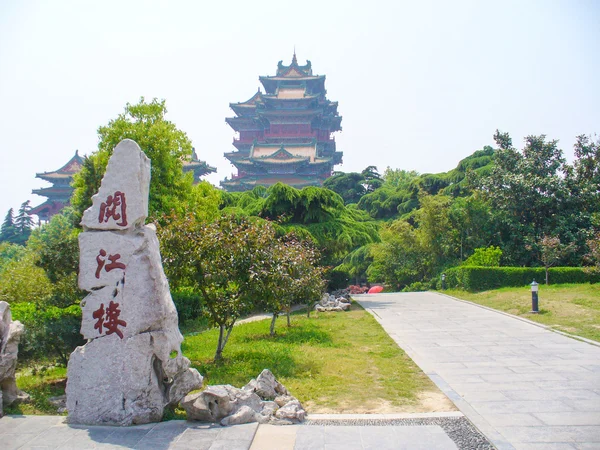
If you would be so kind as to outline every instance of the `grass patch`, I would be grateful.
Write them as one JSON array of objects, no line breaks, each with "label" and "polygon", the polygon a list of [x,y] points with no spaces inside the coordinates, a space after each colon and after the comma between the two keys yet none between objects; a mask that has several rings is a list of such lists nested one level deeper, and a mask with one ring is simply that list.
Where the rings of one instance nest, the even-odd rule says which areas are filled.
[{"label": "grass patch", "polygon": [[31,402],[8,406],[4,408],[4,413],[17,415],[21,414],[26,415],[58,415],[57,408],[48,401],[48,398],[57,396],[64,395],[66,383],[66,373],[67,371],[65,367],[52,367],[48,368],[25,368],[18,371],[16,375],[17,387],[31,396]]},{"label": "grass patch", "polygon": [[275,375],[307,408],[309,412],[328,411],[349,412],[381,410],[382,405],[400,410],[404,407],[419,404],[418,394],[436,389],[432,383],[393,341],[370,315],[354,303],[353,310],[345,313],[327,313],[315,314],[309,319],[304,316],[294,315],[291,328],[286,327],[285,318],[278,319],[275,337],[269,337],[269,319],[237,326],[233,331],[224,353],[224,364],[214,364],[212,360],[216,347],[218,335],[216,329],[186,338],[183,345],[184,353],[205,378],[205,385],[228,384],[240,387],[256,376],[265,368],[269,368]]},{"label": "grass patch", "polygon": [[460,290],[446,290],[445,293],[460,299],[466,300],[528,319],[551,327],[555,329],[597,341],[600,341],[600,287],[596,284],[571,284],[547,285],[539,284],[539,304],[540,314],[531,314],[531,287],[517,287],[505,288],[477,293],[471,293]]},{"label": "grass patch", "polygon": [[[268,336],[270,320],[256,321],[235,326],[224,352],[224,363],[213,364],[218,334],[216,329],[199,332],[188,326],[182,350],[205,378],[205,385],[228,384],[241,387],[257,376],[264,368],[269,368],[275,375],[302,403],[309,412],[372,412],[429,411],[422,403],[423,396],[432,395],[446,399],[429,379],[395,343],[372,317],[354,302],[352,311],[341,313],[313,313],[309,320],[304,312],[293,314],[291,327],[287,328],[285,316],[277,320],[275,337]],[[32,396],[32,402],[4,408],[7,414],[58,414],[56,409],[47,398],[64,394],[67,368],[51,367],[42,371],[24,367],[17,372],[17,386]],[[165,412],[165,419],[185,419],[185,411],[178,409]],[[443,410],[453,409],[444,404]],[[205,323],[199,323],[201,329],[205,328]]]}]

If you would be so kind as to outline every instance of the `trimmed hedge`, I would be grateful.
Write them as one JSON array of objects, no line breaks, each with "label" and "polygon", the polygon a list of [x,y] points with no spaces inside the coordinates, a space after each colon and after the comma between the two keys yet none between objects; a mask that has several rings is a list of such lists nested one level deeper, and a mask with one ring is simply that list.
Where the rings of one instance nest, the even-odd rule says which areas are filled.
[{"label": "trimmed hedge", "polygon": [[[490,267],[460,266],[449,269],[445,272],[446,276],[446,284],[448,288],[456,288],[474,292],[489,290],[503,287],[528,286],[534,279],[541,284],[545,283],[545,269],[539,267],[535,268],[519,267]],[[573,283],[600,283],[600,270],[587,267],[554,267],[549,269],[549,284]]]}]

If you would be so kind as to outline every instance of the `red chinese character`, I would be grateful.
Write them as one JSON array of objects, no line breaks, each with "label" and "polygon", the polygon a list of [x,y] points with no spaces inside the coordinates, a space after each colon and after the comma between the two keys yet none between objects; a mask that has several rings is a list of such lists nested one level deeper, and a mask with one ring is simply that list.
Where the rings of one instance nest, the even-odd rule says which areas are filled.
[{"label": "red chinese character", "polygon": [[99,309],[93,312],[93,318],[97,320],[93,328],[98,330],[99,334],[102,334],[102,328],[104,320],[104,316],[105,312],[104,308],[104,304],[102,302]]},{"label": "red chinese character", "polygon": [[[127,226],[125,193],[117,190],[114,194],[107,197],[107,201],[101,204],[99,216],[99,223],[107,222],[111,218],[115,221],[122,220],[116,224],[119,226]],[[120,211],[116,211],[118,207]]]},{"label": "red chinese character", "polygon": [[104,324],[104,328],[106,328],[106,335],[109,335],[115,333],[123,340],[123,333],[117,328],[120,326],[126,327],[127,323],[124,321],[119,319],[120,311],[122,310],[118,309],[119,304],[112,301],[110,301],[109,305],[106,311],[106,321]]},{"label": "red chinese character", "polygon": [[107,255],[110,262],[110,263],[105,266],[106,259],[103,259],[107,254],[104,249],[100,249],[98,256],[96,258],[97,264],[97,268],[95,274],[95,278],[99,279],[103,267],[107,273],[114,269],[125,269],[126,265],[118,261],[121,256],[119,253],[113,255]]}]

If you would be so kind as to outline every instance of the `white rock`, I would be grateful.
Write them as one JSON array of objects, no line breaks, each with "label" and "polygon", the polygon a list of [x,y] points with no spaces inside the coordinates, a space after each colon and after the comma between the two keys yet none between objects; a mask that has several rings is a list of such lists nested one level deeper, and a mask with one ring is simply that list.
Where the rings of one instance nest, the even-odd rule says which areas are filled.
[{"label": "white rock", "polygon": [[275,413],[275,417],[278,419],[288,420],[296,422],[300,422],[304,420],[306,413],[298,400],[294,400],[279,408]]},{"label": "white rock", "polygon": [[272,416],[279,407],[279,404],[275,401],[264,401],[262,406],[262,410],[260,411],[261,415],[269,417]]},{"label": "white rock", "polygon": [[260,414],[250,407],[246,405],[242,405],[235,413],[222,419],[220,423],[224,426],[243,424],[262,421],[262,419]]},{"label": "white rock", "polygon": [[85,211],[81,223],[84,229],[111,230],[128,230],[143,224],[148,214],[148,202],[150,175],[150,161],[135,141],[126,138],[116,146],[110,159],[98,193],[92,197],[92,206]]},{"label": "white rock", "polygon": [[263,402],[256,394],[250,391],[236,388],[230,385],[218,385],[207,387],[203,392],[186,396],[181,402],[181,406],[186,410],[188,420],[195,420],[207,422],[219,422],[224,418],[234,414],[243,406],[250,407],[253,411],[258,412],[263,410]]},{"label": "white rock", "polygon": [[281,407],[294,400],[298,400],[296,398],[290,395],[283,395],[275,398],[274,401],[278,407]]},{"label": "white rock", "polygon": [[3,405],[7,406],[17,402],[24,402],[29,400],[29,395],[18,389],[16,385],[15,371],[17,366],[18,350],[21,335],[24,331],[24,326],[18,321],[12,321],[12,317],[9,304],[4,301],[0,301],[0,417],[2,417],[3,411]]},{"label": "white rock", "polygon": [[276,380],[272,372],[268,369],[264,369],[255,380],[253,380],[242,389],[249,390],[254,392],[263,399],[271,400],[280,395],[289,395],[289,393],[283,385]]}]

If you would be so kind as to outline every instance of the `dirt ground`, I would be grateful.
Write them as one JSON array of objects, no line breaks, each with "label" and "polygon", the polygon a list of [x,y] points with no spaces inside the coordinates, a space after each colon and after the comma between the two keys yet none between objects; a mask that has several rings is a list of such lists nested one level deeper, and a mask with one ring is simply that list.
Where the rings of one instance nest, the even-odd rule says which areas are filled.
[{"label": "dirt ground", "polygon": [[304,404],[305,408],[309,413],[320,414],[332,414],[336,413],[343,414],[381,414],[404,413],[446,412],[458,410],[455,406],[442,392],[436,390],[434,391],[426,391],[419,394],[418,399],[419,403],[398,406],[384,400],[373,399],[369,404],[359,407],[347,407],[340,405],[335,408],[315,406],[308,402]]}]

